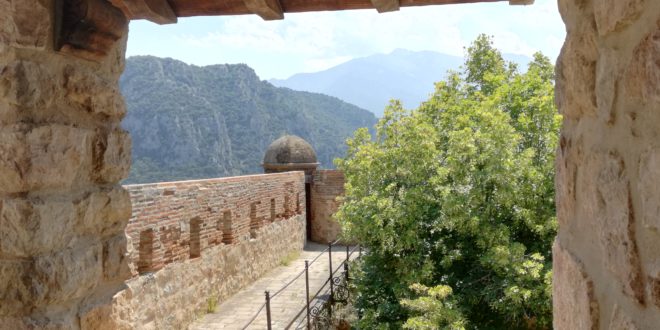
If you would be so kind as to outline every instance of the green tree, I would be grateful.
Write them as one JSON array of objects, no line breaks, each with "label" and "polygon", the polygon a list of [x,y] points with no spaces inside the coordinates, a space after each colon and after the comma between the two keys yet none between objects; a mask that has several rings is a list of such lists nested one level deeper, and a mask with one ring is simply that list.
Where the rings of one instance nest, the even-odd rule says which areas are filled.
[{"label": "green tree", "polygon": [[[346,236],[362,242],[369,251],[358,274],[356,306],[363,316],[359,324],[360,328],[400,328],[405,325],[434,323],[440,329],[454,323],[467,328],[499,328],[542,329],[551,327],[551,243],[556,231],[554,200],[554,157],[560,120],[553,103],[553,67],[547,58],[540,54],[535,55],[526,72],[520,73],[515,65],[506,62],[487,36],[481,35],[467,50],[467,58],[461,72],[450,72],[446,80],[437,83],[433,96],[414,111],[405,111],[397,101],[392,102],[377,125],[374,139],[366,129],[359,129],[348,143],[347,157],[335,161],[346,177],[346,193],[344,202],[336,216],[342,224]],[[428,303],[435,300],[424,319],[419,319],[419,294],[412,287],[450,288],[453,292],[451,308],[442,302],[445,297],[426,297]]]},{"label": "green tree", "polygon": [[452,290],[449,286],[441,285],[431,288],[418,284],[414,284],[410,286],[411,291],[419,295],[416,299],[405,299],[401,300],[401,304],[412,312],[413,316],[409,318],[403,325],[403,329],[420,330],[431,330],[440,328],[450,330],[465,330],[464,326],[465,322],[460,312],[456,308],[455,301],[448,298],[452,294]]}]

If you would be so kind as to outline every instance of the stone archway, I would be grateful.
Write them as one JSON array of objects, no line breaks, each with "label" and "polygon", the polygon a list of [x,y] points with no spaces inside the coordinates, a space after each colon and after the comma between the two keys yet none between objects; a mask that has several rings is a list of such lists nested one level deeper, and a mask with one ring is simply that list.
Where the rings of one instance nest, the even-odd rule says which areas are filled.
[{"label": "stone archway", "polygon": [[[0,301],[0,325],[18,329],[29,327],[56,329],[84,328],[111,312],[107,304],[128,277],[124,229],[131,212],[127,192],[117,183],[128,174],[130,162],[130,137],[119,126],[126,109],[117,87],[123,67],[128,22],[120,11],[103,0],[88,1],[76,11],[60,11],[59,5],[84,3],[71,0],[0,0]],[[660,323],[660,142],[660,4],[653,0],[558,0],[568,33],[557,69],[557,104],[565,118],[557,164],[557,200],[560,229],[554,248],[554,308],[556,329],[645,329]],[[272,1],[250,1],[253,10],[265,17],[278,18],[280,9],[267,6]],[[84,17],[84,23],[67,25],[66,16]],[[165,23],[174,19],[171,12],[156,12]],[[393,1],[373,1],[387,11]]]}]

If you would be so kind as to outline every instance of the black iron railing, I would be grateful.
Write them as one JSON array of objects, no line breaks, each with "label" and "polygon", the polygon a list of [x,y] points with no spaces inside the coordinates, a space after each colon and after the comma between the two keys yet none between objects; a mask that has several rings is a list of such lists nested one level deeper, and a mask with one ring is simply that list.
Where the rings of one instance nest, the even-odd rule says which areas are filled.
[{"label": "black iron railing", "polygon": [[[296,281],[304,274],[305,276],[305,295],[306,299],[304,307],[287,323],[285,329],[327,329],[331,326],[333,313],[336,304],[347,304],[349,297],[349,291],[348,284],[350,280],[349,273],[349,263],[351,257],[357,249],[358,255],[357,259],[362,256],[362,249],[359,245],[352,248],[346,245],[346,258],[335,268],[333,268],[332,256],[333,252],[333,246],[337,245],[337,241],[328,244],[327,248],[322,251],[311,261],[305,260],[304,269],[295,276],[271,296],[270,291],[265,291],[265,301],[250,320],[245,325],[242,329],[245,330],[254,322],[263,310],[266,309],[267,330],[272,330],[271,305],[271,301]],[[309,271],[313,264],[327,251],[328,257],[328,277],[320,288],[315,292],[313,296],[310,296],[309,278]],[[339,273],[343,268],[343,272]]]}]

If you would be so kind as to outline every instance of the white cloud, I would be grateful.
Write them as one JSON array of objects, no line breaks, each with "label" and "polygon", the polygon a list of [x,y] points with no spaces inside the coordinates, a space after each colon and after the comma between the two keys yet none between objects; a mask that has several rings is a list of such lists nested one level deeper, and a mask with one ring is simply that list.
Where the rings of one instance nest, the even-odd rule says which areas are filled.
[{"label": "white cloud", "polygon": [[[296,53],[317,56],[334,52],[336,45],[335,34],[334,30],[324,27],[334,22],[330,17],[325,17],[315,14],[319,17],[305,16],[300,18],[271,22],[264,22],[257,16],[240,16],[227,18],[222,29],[210,32],[201,37],[187,36],[181,36],[189,45],[197,47],[219,47],[283,53]],[[323,19],[325,24],[319,24]]]},{"label": "white cloud", "polygon": [[[194,61],[219,61],[235,62],[237,58],[245,58],[248,64],[263,71],[259,72],[262,77],[285,76],[302,71],[321,70],[352,58],[370,55],[374,53],[387,53],[397,48],[416,50],[431,50],[456,55],[463,55],[465,47],[480,33],[493,34],[495,45],[504,52],[529,55],[539,50],[554,58],[558,53],[565,34],[554,0],[537,0],[534,6],[509,6],[506,2],[468,5],[452,5],[404,8],[397,12],[378,14],[373,10],[292,14],[286,14],[284,20],[265,22],[255,15],[218,18],[219,24],[209,24],[205,32],[198,26],[192,31],[176,33],[177,52],[200,53],[205,52],[204,56],[183,55]],[[274,65],[270,60],[286,58],[282,65]],[[154,54],[160,56],[172,56],[167,54]]]}]

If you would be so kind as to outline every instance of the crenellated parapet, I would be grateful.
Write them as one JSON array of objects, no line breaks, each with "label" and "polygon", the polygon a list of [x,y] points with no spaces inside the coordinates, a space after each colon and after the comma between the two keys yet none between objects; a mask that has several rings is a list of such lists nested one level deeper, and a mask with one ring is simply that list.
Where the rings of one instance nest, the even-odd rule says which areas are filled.
[{"label": "crenellated parapet", "polygon": [[282,221],[305,212],[304,195],[305,197],[304,176],[302,172],[288,172],[279,174],[244,176],[205,180],[160,183],[125,186],[130,194],[133,207],[133,211],[126,230],[134,251],[131,255],[132,269],[140,274],[156,271],[173,262],[180,262],[200,257],[210,248],[221,245],[236,245],[258,238],[262,228],[274,222]]}]

